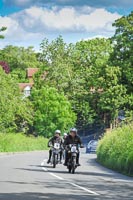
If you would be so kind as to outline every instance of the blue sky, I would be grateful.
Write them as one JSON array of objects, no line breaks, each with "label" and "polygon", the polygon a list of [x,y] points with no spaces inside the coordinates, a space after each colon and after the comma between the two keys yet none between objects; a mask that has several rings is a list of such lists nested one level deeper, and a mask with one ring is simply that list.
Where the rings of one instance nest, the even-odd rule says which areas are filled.
[{"label": "blue sky", "polygon": [[41,42],[46,36],[50,41],[54,39],[60,35],[62,35],[65,41],[69,43],[71,42],[74,43],[82,39],[88,39],[96,37],[109,37],[113,35],[115,30],[112,26],[112,23],[123,15],[128,15],[133,9],[133,0],[0,0],[0,27],[5,26],[7,27],[7,31],[5,33],[5,39],[0,41],[0,49],[7,45],[28,46],[34,46],[37,51]]}]

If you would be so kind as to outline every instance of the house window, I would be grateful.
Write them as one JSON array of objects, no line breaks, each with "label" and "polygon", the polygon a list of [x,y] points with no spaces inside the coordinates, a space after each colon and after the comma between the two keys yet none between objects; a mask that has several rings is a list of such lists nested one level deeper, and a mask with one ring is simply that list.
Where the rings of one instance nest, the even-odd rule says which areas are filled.
[{"label": "house window", "polygon": [[31,87],[30,86],[26,86],[24,89],[24,96],[26,97],[30,96],[31,91]]}]

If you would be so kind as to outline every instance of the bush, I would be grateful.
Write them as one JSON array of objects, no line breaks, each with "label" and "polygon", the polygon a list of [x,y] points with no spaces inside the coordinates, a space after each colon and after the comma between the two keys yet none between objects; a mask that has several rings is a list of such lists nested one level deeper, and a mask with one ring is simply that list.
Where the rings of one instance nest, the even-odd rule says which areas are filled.
[{"label": "bush", "polygon": [[133,176],[133,124],[131,124],[127,126],[127,125],[112,131],[113,132],[106,133],[102,139],[99,142],[97,150],[97,160],[102,164],[107,167],[122,173]]},{"label": "bush", "polygon": [[18,134],[5,134],[1,133],[0,136],[0,152],[17,152],[24,151],[41,150],[46,150],[47,148],[47,144],[48,140],[46,138],[42,137],[37,137],[37,138],[33,136],[25,136],[25,135],[20,133]]}]

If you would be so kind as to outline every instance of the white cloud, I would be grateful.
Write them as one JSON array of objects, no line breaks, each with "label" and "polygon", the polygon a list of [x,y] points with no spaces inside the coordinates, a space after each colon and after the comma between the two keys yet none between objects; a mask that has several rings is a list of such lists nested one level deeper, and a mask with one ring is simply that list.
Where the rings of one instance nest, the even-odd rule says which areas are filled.
[{"label": "white cloud", "polygon": [[46,35],[55,33],[59,35],[74,33],[82,34],[85,33],[96,35],[102,35],[104,36],[113,34],[114,30],[112,27],[112,23],[121,16],[116,13],[111,13],[103,9],[96,9],[88,7],[82,7],[80,10],[73,7],[63,7],[65,8],[53,7],[52,9],[48,9],[34,6],[11,15],[7,17],[0,17],[0,27],[5,26],[8,28],[6,32],[6,38],[11,41],[18,42],[22,41],[26,42],[38,40],[43,39]]},{"label": "white cloud", "polygon": [[57,31],[67,31],[65,32],[73,31],[77,32],[86,31],[96,31],[100,29],[104,29],[106,31],[112,31],[111,26],[111,25],[116,19],[120,17],[120,15],[116,13],[111,13],[107,11],[104,9],[93,9],[91,10],[89,6],[88,9],[88,13],[87,10],[87,6],[84,14],[82,8],[81,10],[82,12],[80,12],[74,8],[70,7],[67,7],[59,9],[58,7],[54,7],[50,10],[45,8],[46,9],[44,9],[40,7],[31,7],[13,15],[10,17],[12,18],[19,22],[19,23],[23,28],[27,30],[32,30],[34,32],[38,31],[36,30],[43,31],[41,32],[46,31],[46,32],[50,30]]},{"label": "white cloud", "polygon": [[8,39],[17,40],[15,41],[19,40],[18,41],[21,39],[27,39],[32,36],[34,36],[34,33],[30,32],[29,33],[25,30],[24,29],[22,25],[21,27],[21,25],[17,20],[12,18],[13,17],[1,17],[0,15],[0,27],[4,26],[7,27],[7,30],[3,32],[3,36],[4,34]]},{"label": "white cloud", "polygon": [[107,39],[108,37],[107,36],[99,35],[94,35],[96,36],[91,36],[87,38],[83,38],[82,40],[82,38],[78,41],[84,40],[82,41],[86,41],[97,38],[103,38]]}]

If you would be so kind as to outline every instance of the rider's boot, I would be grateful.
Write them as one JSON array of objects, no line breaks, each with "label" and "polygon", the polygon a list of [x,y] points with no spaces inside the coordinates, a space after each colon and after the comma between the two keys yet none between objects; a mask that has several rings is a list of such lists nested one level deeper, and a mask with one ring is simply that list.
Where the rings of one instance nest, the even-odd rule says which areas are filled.
[{"label": "rider's boot", "polygon": [[76,161],[76,165],[78,166],[82,166],[81,165],[79,162],[79,157],[77,157]]},{"label": "rider's boot", "polygon": [[52,152],[53,151],[49,150],[49,158],[47,162],[48,165],[51,161]]}]

